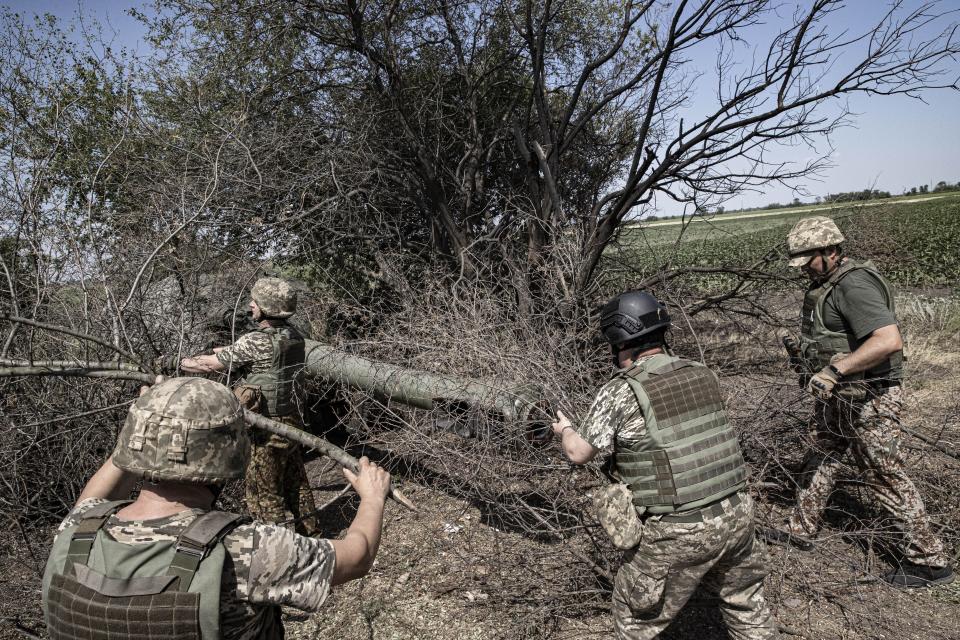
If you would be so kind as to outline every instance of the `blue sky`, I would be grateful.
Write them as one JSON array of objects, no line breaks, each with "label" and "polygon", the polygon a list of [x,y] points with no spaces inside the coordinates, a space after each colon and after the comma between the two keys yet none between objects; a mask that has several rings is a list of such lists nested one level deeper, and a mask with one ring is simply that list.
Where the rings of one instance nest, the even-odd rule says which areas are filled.
[{"label": "blue sky", "polygon": [[[895,193],[923,184],[933,185],[942,180],[953,183],[960,181],[960,91],[929,91],[923,96],[927,103],[901,96],[856,96],[849,104],[856,115],[852,126],[839,130],[832,138],[834,149],[833,166],[819,180],[807,179],[799,183],[813,195],[877,187]],[[150,50],[142,40],[143,28],[124,11],[139,4],[121,0],[88,0],[81,2],[66,0],[9,0],[1,4],[16,11],[26,13],[50,12],[67,21],[81,14],[96,17],[102,24],[105,34],[113,34],[114,46],[123,46],[144,54]],[[877,21],[885,11],[888,3],[872,0],[851,0],[846,8],[831,17],[831,32],[847,29],[855,33]],[[792,200],[796,194],[781,185],[770,185],[760,193],[745,193],[732,199],[725,206],[729,209],[758,206],[774,201],[784,202]],[[715,58],[715,51],[703,50],[694,55],[692,63],[709,69]],[[695,113],[710,108],[709,95],[693,97],[690,108]],[[756,37],[759,42],[768,39],[774,25],[757,27],[748,40]],[[943,0],[940,9],[960,12],[960,0]],[[811,153],[801,146],[782,153],[806,155]],[[752,55],[752,47],[746,44],[737,54],[745,58]],[[906,9],[921,5],[919,0],[907,0]],[[793,12],[790,3],[780,16],[787,18]],[[952,73],[960,76],[960,61],[956,61]],[[959,12],[950,19],[960,19]]]}]

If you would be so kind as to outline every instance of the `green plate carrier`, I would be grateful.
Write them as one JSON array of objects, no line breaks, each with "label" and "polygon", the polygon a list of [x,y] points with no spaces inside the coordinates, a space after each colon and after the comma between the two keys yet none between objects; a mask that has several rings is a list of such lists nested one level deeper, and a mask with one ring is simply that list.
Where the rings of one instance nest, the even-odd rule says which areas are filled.
[{"label": "green plate carrier", "polygon": [[221,577],[226,551],[219,541],[244,520],[240,515],[213,511],[198,516],[175,541],[165,540],[140,544],[123,544],[112,538],[101,529],[110,517],[129,501],[101,503],[85,512],[76,526],[64,530],[57,538],[47,564],[43,581],[43,608],[50,637],[54,640],[103,640],[119,638],[134,640],[216,640],[220,638],[220,595]]},{"label": "green plate carrier", "polygon": [[617,374],[627,381],[634,393],[644,416],[647,436],[642,441],[616,445],[616,465],[622,480],[632,491],[634,504],[640,512],[659,514],[686,511],[714,502],[737,492],[746,484],[747,471],[736,435],[727,420],[716,375],[703,365],[663,353]]},{"label": "green plate carrier", "polygon": [[303,338],[295,328],[289,325],[258,329],[270,338],[272,347],[272,365],[268,371],[251,374],[245,378],[244,384],[259,387],[262,396],[261,411],[266,417],[284,417],[297,413],[296,393],[298,381],[303,369],[305,358],[305,343]]},{"label": "green plate carrier", "polygon": [[[854,335],[843,332],[832,331],[827,328],[823,319],[825,303],[830,294],[844,277],[856,270],[862,270],[875,278],[883,291],[887,307],[894,313],[894,296],[890,287],[871,261],[859,261],[848,259],[824,282],[810,287],[805,295],[802,309],[800,349],[804,364],[810,373],[816,373],[831,363],[831,359],[837,355],[850,353],[859,346]],[[853,382],[859,379],[876,377],[878,371],[901,366],[903,359],[902,352],[897,352],[890,357],[887,365],[882,364],[870,371],[845,378],[844,382]]]}]

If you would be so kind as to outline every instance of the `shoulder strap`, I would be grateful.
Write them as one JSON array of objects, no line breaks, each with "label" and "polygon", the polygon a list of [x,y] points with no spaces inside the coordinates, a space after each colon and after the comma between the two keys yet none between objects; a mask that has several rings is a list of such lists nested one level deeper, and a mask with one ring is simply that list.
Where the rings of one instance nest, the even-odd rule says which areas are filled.
[{"label": "shoulder strap", "polygon": [[169,566],[168,575],[180,577],[178,591],[187,592],[200,563],[209,551],[226,535],[245,520],[242,515],[219,511],[211,511],[197,517],[178,537],[175,554]]},{"label": "shoulder strap", "polygon": [[825,284],[832,289],[845,277],[854,271],[861,270],[876,271],[875,266],[869,261],[860,261],[852,259],[847,259],[828,279]]},{"label": "shoulder strap", "polygon": [[99,531],[110,517],[119,510],[133,501],[128,500],[123,501],[111,501],[99,504],[92,507],[79,516],[79,522],[72,534],[67,553],[67,557],[64,567],[64,574],[69,574],[74,564],[86,564],[95,539]]}]

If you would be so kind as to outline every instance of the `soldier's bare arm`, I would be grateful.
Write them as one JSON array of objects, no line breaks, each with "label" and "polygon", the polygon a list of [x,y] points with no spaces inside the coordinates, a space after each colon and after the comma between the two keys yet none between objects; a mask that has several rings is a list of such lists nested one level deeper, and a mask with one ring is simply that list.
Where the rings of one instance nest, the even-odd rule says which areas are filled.
[{"label": "soldier's bare arm", "polygon": [[571,422],[562,412],[557,410],[557,421],[552,424],[553,432],[560,436],[562,448],[567,458],[575,464],[585,464],[594,458],[600,451],[580,436]]},{"label": "soldier's bare arm", "polygon": [[77,500],[78,505],[82,501],[92,498],[100,498],[108,500],[116,500],[128,498],[137,481],[136,477],[115,466],[111,456],[90,479],[85,486]]},{"label": "soldier's bare arm", "polygon": [[903,349],[902,337],[897,324],[891,324],[875,330],[860,347],[833,365],[845,376],[866,371],[885,361],[889,356]]},{"label": "soldier's bare arm", "polygon": [[359,462],[359,471],[355,474],[346,468],[343,473],[362,499],[357,513],[343,540],[331,540],[336,556],[336,562],[332,582],[335,585],[365,576],[371,567],[379,547],[383,520],[384,504],[390,485],[390,474],[363,456]]},{"label": "soldier's bare arm", "polygon": [[180,364],[180,369],[185,372],[194,373],[210,373],[224,370],[225,366],[216,355],[202,355],[184,358]]}]

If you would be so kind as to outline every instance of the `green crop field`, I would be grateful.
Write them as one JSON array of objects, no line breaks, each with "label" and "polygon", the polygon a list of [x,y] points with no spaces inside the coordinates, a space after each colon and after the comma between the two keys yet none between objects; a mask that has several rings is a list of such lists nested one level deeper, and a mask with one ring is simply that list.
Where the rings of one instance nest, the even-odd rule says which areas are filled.
[{"label": "green crop field", "polygon": [[[836,220],[847,237],[846,249],[849,254],[871,258],[894,283],[902,287],[942,287],[956,289],[960,280],[960,194],[950,193],[923,199],[901,199],[831,208],[821,207],[803,207],[767,212],[755,212],[715,216],[709,219],[695,218],[686,225],[679,220],[662,220],[627,228],[621,235],[619,243],[605,255],[605,265],[608,277],[638,281],[655,273],[659,268],[698,267],[746,267],[758,261],[771,251],[783,253],[785,236],[796,220],[811,215],[828,215]],[[728,276],[698,275],[696,286],[708,290],[728,282]],[[774,270],[786,274],[785,264],[778,261]]]}]

